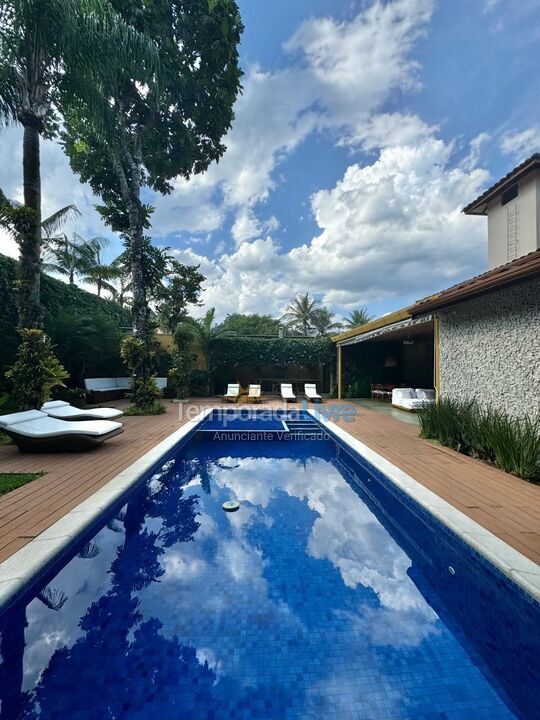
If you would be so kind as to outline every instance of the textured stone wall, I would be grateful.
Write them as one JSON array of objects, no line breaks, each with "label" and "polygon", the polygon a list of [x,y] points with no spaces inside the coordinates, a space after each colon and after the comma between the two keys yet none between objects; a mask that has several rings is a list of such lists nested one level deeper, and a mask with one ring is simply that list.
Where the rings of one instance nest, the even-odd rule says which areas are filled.
[{"label": "textured stone wall", "polygon": [[511,286],[465,302],[440,312],[441,360],[441,396],[469,399],[476,398],[482,406],[493,406],[515,416],[540,414],[540,278]]}]

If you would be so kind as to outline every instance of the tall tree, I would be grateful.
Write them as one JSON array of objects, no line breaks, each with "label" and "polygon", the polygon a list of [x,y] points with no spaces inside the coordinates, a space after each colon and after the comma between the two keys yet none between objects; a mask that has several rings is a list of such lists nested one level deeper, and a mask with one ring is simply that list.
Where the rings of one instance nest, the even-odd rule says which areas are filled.
[{"label": "tall tree", "polygon": [[325,306],[320,308],[317,308],[313,314],[312,320],[313,326],[319,336],[326,336],[338,330],[342,327],[341,324],[333,320],[333,315]]},{"label": "tall tree", "polygon": [[103,252],[109,245],[109,239],[102,237],[94,237],[82,245],[80,250],[81,254],[81,263],[82,281],[88,284],[97,286],[97,295],[100,296],[103,289],[114,292],[114,287],[109,281],[113,280],[119,277],[121,272],[117,266],[112,263],[106,263]]},{"label": "tall tree", "polygon": [[349,328],[353,328],[361,326],[370,322],[373,318],[364,307],[353,311],[348,316],[344,318],[344,325]]},{"label": "tall tree", "polygon": [[20,124],[23,128],[23,185],[24,207],[19,214],[19,230],[17,237],[20,250],[19,277],[19,327],[41,327],[42,311],[40,301],[41,247],[42,240],[41,205],[40,138],[43,134],[53,135],[57,127],[58,89],[62,85],[68,98],[77,90],[79,95],[90,84],[85,81],[116,77],[120,67],[146,58],[156,57],[156,47],[124,21],[107,0],[0,0],[0,124]]},{"label": "tall tree", "polygon": [[133,74],[121,73],[114,82],[97,85],[103,117],[102,123],[88,122],[91,113],[75,106],[67,118],[65,144],[72,166],[105,202],[99,209],[110,227],[128,236],[133,298],[133,325],[136,336],[147,341],[149,313],[147,288],[144,279],[144,230],[149,227],[152,208],[141,201],[141,189],[147,186],[160,193],[170,193],[172,179],[178,175],[186,179],[206,170],[212,161],[219,159],[225,150],[222,139],[233,119],[233,105],[239,91],[241,73],[238,66],[238,45],[243,27],[235,0],[132,0],[110,0],[127,21],[159,45],[162,72],[148,73],[143,65]]},{"label": "tall tree", "polygon": [[80,275],[85,270],[84,251],[85,240],[79,235],[73,232],[71,239],[65,234],[48,241],[44,246],[42,266],[44,271],[48,273],[55,273],[67,277],[70,284],[74,284],[76,275]]},{"label": "tall tree", "polygon": [[300,331],[305,335],[309,335],[315,327],[315,320],[319,302],[317,299],[310,297],[309,293],[297,295],[294,300],[288,304],[281,319],[287,326]]},{"label": "tall tree", "polygon": [[254,336],[259,335],[278,336],[279,333],[280,321],[270,315],[250,314],[233,313],[227,315],[224,321],[217,327],[221,333],[227,333]]}]

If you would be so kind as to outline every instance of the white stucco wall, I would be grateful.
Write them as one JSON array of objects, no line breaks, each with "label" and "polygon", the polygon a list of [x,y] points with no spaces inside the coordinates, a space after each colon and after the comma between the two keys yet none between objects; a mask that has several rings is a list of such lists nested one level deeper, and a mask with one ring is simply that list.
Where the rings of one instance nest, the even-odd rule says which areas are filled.
[{"label": "white stucco wall", "polygon": [[441,395],[457,399],[476,399],[483,406],[493,406],[515,416],[540,415],[540,277],[462,303],[438,313],[440,320]]},{"label": "white stucco wall", "polygon": [[[502,265],[509,261],[540,248],[540,172],[536,171],[530,174],[518,183],[519,196],[506,204],[501,206],[501,195],[497,196],[488,206],[488,263],[490,269]],[[508,219],[511,212],[516,212],[516,230],[517,248],[514,257],[509,256],[508,249]]]}]

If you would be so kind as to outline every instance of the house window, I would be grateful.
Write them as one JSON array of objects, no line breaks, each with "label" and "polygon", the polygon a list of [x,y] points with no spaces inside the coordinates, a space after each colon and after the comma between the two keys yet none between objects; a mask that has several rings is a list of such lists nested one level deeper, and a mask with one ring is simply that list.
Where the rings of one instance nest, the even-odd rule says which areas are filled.
[{"label": "house window", "polygon": [[518,185],[516,184],[508,189],[502,194],[501,205],[503,206],[518,196]]}]

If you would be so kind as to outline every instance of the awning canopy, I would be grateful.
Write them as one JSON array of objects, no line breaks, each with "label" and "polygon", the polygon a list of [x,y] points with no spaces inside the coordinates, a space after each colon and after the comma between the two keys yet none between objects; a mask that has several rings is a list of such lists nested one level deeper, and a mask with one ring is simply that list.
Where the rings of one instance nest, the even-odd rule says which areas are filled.
[{"label": "awning canopy", "polygon": [[388,325],[360,335],[359,335],[336,342],[338,347],[343,347],[375,339],[385,335],[393,334],[397,331],[402,331],[411,328],[416,328],[417,326],[426,325],[433,322],[433,315],[430,314],[415,318],[411,318]]}]

